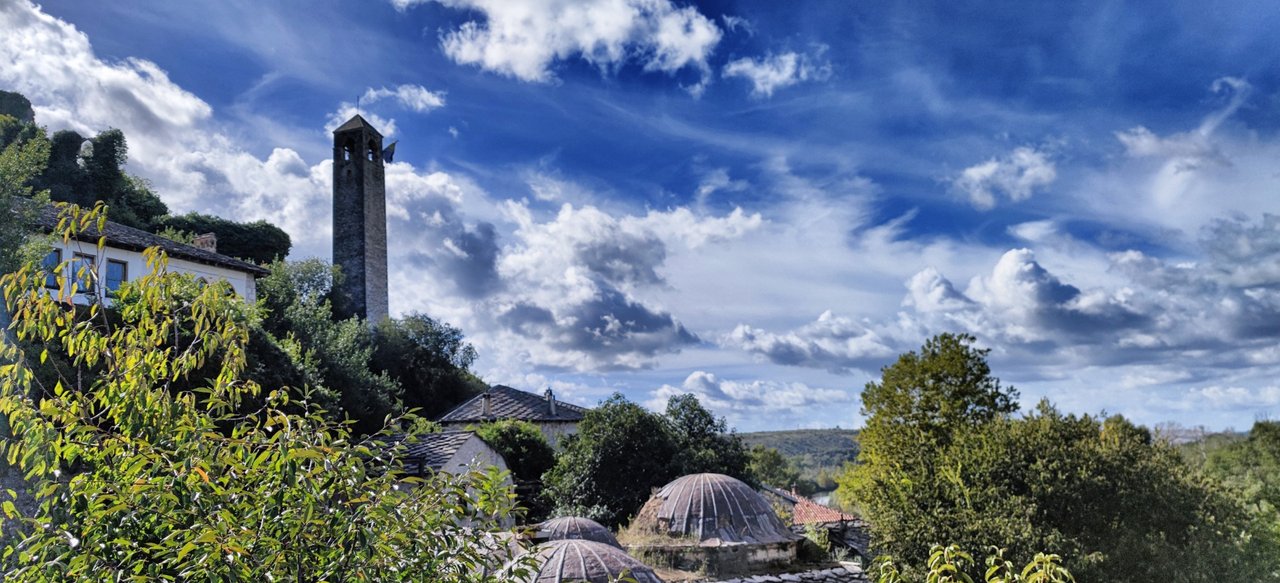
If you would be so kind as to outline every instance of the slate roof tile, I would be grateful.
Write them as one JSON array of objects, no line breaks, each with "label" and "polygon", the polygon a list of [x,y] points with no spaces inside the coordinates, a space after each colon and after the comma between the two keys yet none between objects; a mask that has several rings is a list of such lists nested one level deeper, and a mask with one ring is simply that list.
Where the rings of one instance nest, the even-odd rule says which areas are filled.
[{"label": "slate roof tile", "polygon": [[[513,419],[534,422],[576,422],[582,420],[586,409],[555,399],[556,411],[554,416],[545,397],[501,385],[495,385],[487,391],[465,402],[438,419],[441,423],[475,423],[500,419]],[[490,416],[484,416],[484,395],[490,395]]]},{"label": "slate roof tile", "polygon": [[[265,276],[270,272],[259,266],[235,258],[190,246],[138,229],[113,222],[107,221],[104,229],[100,234],[95,225],[81,231],[78,238],[83,241],[96,243],[98,238],[104,236],[111,247],[140,251],[150,247],[159,247],[171,258],[179,258],[197,263],[223,267],[252,274],[256,276]],[[47,205],[38,213],[37,221],[40,227],[47,231],[56,229],[59,219],[59,209],[52,205]]]}]

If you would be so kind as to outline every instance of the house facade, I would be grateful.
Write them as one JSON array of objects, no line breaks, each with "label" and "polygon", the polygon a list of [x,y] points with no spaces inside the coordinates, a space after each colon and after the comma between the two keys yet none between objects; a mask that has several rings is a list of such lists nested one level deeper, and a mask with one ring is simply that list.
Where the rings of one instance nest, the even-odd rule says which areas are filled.
[{"label": "house facade", "polygon": [[558,448],[563,438],[576,433],[585,413],[585,408],[558,400],[549,387],[542,396],[503,385],[495,385],[485,392],[463,403],[437,420],[447,429],[458,429],[487,422],[510,419],[529,422],[537,427],[552,447]]},{"label": "house facade", "polygon": [[[109,221],[100,232],[96,227],[83,230],[76,238],[65,242],[57,240],[43,262],[47,287],[57,290],[59,276],[69,285],[76,282],[78,290],[75,302],[104,301],[108,303],[119,285],[151,273],[142,251],[155,246],[165,252],[168,258],[168,271],[187,274],[205,282],[227,281],[235,293],[250,303],[256,301],[256,279],[269,274],[266,269],[216,252],[216,239],[202,235],[200,242],[204,248],[184,244],[137,229]],[[59,219],[57,207],[50,206],[41,210],[38,217],[38,225],[47,232],[55,230]],[[105,240],[102,248],[97,247],[99,238]]]}]

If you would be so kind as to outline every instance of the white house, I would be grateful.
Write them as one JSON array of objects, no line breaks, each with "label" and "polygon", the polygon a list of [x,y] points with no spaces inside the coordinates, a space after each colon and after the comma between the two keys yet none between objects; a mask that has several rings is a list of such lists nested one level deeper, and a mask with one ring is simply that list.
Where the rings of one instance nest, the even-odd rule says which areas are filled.
[{"label": "white house", "polygon": [[558,447],[562,438],[576,433],[585,413],[585,408],[558,400],[549,387],[542,396],[501,385],[495,385],[487,391],[461,404],[439,418],[438,422],[446,428],[460,428],[505,419],[511,419],[529,422],[538,427],[551,446]]},{"label": "white house", "polygon": [[[267,269],[216,252],[216,239],[209,235],[202,236],[197,242],[201,247],[187,245],[134,228],[108,221],[101,233],[94,227],[81,231],[77,238],[64,243],[59,239],[44,260],[48,288],[57,289],[57,276],[63,276],[66,282],[76,281],[80,290],[76,302],[88,303],[91,296],[108,300],[123,282],[132,280],[151,272],[141,251],[157,246],[167,254],[169,272],[190,274],[208,282],[227,281],[236,293],[250,303],[256,301],[256,278],[268,275]],[[59,219],[57,207],[49,206],[39,212],[38,225],[46,231],[55,231]],[[80,278],[83,265],[91,268],[97,277]],[[56,273],[57,266],[67,262],[64,273]],[[99,237],[106,238],[101,250],[97,245]]]},{"label": "white house", "polygon": [[402,458],[406,472],[418,475],[425,475],[427,470],[439,472],[441,471],[456,475],[472,470],[484,470],[491,466],[503,471],[510,471],[503,456],[472,432],[468,431],[445,431],[439,433],[420,435],[416,443],[406,444]]}]

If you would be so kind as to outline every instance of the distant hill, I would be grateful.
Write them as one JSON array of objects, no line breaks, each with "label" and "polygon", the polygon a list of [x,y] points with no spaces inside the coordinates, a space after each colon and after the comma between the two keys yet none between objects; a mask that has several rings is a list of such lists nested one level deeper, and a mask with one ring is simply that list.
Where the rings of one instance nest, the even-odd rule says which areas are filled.
[{"label": "distant hill", "polygon": [[856,459],[859,449],[857,439],[858,431],[845,429],[810,429],[743,433],[739,434],[748,446],[761,445],[774,448],[793,461],[801,472],[802,477],[817,480],[820,474],[834,474],[847,462],[851,462]]}]

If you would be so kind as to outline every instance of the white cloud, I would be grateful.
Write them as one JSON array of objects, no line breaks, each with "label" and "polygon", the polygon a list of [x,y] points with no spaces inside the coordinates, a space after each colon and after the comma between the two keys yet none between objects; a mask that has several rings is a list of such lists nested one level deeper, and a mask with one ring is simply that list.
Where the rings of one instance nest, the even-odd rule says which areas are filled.
[{"label": "white cloud", "polygon": [[995,207],[997,194],[1002,193],[1012,201],[1022,201],[1030,198],[1035,190],[1052,184],[1057,176],[1055,165],[1046,154],[1033,148],[1024,146],[1015,149],[1005,157],[992,159],[965,169],[952,182],[953,186],[965,194],[976,208],[987,210]]},{"label": "white cloud", "polygon": [[1058,228],[1054,220],[1040,220],[1038,221],[1030,221],[1013,225],[1008,228],[1009,234],[1032,243],[1036,243],[1045,241],[1058,233]]},{"label": "white cloud", "polygon": [[831,76],[831,65],[822,57],[826,50],[825,46],[820,48],[812,55],[789,52],[768,55],[760,58],[741,58],[726,64],[722,71],[722,76],[726,78],[740,77],[749,81],[752,85],[752,95],[766,98],[772,96],[775,91],[806,81],[824,81]]},{"label": "white cloud", "polygon": [[389,97],[394,97],[402,106],[417,112],[422,113],[445,106],[445,97],[444,92],[432,92],[419,85],[403,84],[392,88],[368,88],[361,98],[361,104],[371,104]]},{"label": "white cloud", "polygon": [[692,373],[678,386],[666,384],[655,390],[646,405],[653,410],[664,410],[669,398],[684,394],[694,394],[703,405],[715,414],[724,416],[731,421],[745,417],[757,418],[768,417],[775,421],[775,426],[785,426],[799,420],[830,416],[826,413],[833,408],[847,411],[850,418],[856,409],[857,397],[856,391],[812,387],[804,383],[755,380],[748,381],[723,379],[712,373],[700,370]]},{"label": "white cloud", "polygon": [[385,117],[368,108],[391,97],[402,107],[419,113],[423,113],[445,106],[444,92],[432,92],[419,85],[404,84],[393,88],[367,88],[358,105],[350,102],[342,102],[336,111],[328,115],[325,125],[326,132],[331,132],[345,122],[358,114],[365,118],[371,124],[386,138],[395,135],[398,129],[394,118]]},{"label": "white cloud", "polygon": [[750,187],[749,183],[745,180],[731,178],[726,168],[717,168],[705,173],[695,192],[695,197],[699,204],[704,204],[712,194],[722,191],[729,192],[740,192]]},{"label": "white cloud", "polygon": [[723,344],[760,355],[777,364],[803,366],[827,369],[839,374],[854,368],[867,368],[869,363],[882,361],[896,353],[891,341],[886,339],[863,323],[835,315],[829,310],[820,315],[816,321],[784,334],[777,334],[740,324],[722,340]]},{"label": "white cloud", "polygon": [[[646,70],[673,73],[687,67],[707,71],[707,59],[722,37],[722,30],[693,7],[678,7],[669,0],[540,0],[525,2],[509,2],[501,0],[437,0],[444,6],[480,13],[482,20],[468,22],[441,35],[441,44],[446,54],[455,61],[530,82],[547,82],[556,79],[551,67],[556,62],[578,57],[606,71],[633,60],[641,63]],[[430,0],[392,0],[393,5],[402,10]]]},{"label": "white cloud", "polygon": [[308,166],[292,148],[275,148],[264,160],[244,150],[236,140],[221,132],[212,120],[213,110],[207,103],[173,83],[162,69],[148,61],[132,58],[113,62],[98,58],[86,36],[72,25],[47,15],[27,1],[0,3],[0,28],[6,31],[0,42],[0,60],[10,64],[0,68],[0,85],[24,94],[34,103],[38,122],[52,130],[71,129],[89,137],[109,127],[119,128],[127,135],[130,151],[129,170],[148,179],[174,213],[196,210],[239,220],[266,219],[284,228],[293,238],[296,255],[326,254],[330,207],[328,202],[330,161]]}]

